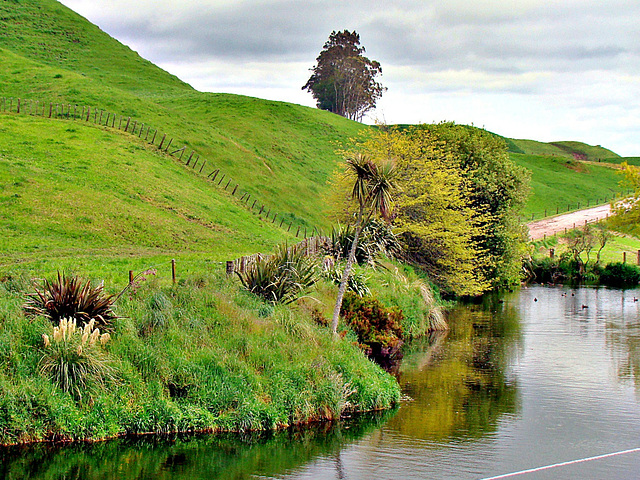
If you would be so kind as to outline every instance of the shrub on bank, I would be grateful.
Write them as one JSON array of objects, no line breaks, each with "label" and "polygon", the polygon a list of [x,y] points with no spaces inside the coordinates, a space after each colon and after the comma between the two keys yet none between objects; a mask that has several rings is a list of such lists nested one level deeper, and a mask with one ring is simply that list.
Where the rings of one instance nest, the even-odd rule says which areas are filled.
[{"label": "shrub on bank", "polygon": [[616,287],[630,287],[637,286],[640,282],[640,268],[634,265],[626,263],[610,263],[604,268],[600,277],[600,282],[605,285]]}]

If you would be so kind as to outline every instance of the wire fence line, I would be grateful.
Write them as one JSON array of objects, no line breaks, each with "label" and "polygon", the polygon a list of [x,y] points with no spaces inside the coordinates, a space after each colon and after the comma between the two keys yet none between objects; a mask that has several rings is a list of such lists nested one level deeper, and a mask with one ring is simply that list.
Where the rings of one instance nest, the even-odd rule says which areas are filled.
[{"label": "wire fence line", "polygon": [[200,174],[204,175],[206,179],[239,200],[243,206],[263,220],[273,224],[297,237],[320,234],[318,227],[309,225],[305,220],[296,221],[297,215],[289,213],[279,213],[259,200],[249,192],[241,188],[240,184],[195,151],[186,145],[178,147],[174,144],[174,139],[156,128],[128,116],[117,114],[95,107],[66,103],[57,103],[19,98],[0,97],[0,113],[35,116],[51,119],[78,120],[125,132],[137,137]]},{"label": "wire fence line", "polygon": [[567,203],[566,210],[564,207],[556,206],[556,208],[549,208],[539,212],[535,212],[525,215],[520,215],[519,219],[521,223],[525,223],[547,218],[570,212],[577,211],[588,208],[604,205],[613,201],[632,195],[634,191],[630,188],[625,191],[611,194],[611,196],[601,196],[594,199],[588,199],[584,202]]},{"label": "wire fence line", "polygon": [[[331,240],[328,236],[319,235],[306,238],[300,242],[286,248],[291,253],[298,253],[302,251],[306,256],[310,257],[315,256],[326,251],[326,246],[330,244]],[[274,254],[266,254],[258,253],[253,255],[243,256],[234,260],[230,260],[226,262],[226,271],[227,275],[231,275],[235,272],[242,273],[246,272],[253,265],[257,262],[271,258]],[[332,265],[323,265],[329,267]]]}]

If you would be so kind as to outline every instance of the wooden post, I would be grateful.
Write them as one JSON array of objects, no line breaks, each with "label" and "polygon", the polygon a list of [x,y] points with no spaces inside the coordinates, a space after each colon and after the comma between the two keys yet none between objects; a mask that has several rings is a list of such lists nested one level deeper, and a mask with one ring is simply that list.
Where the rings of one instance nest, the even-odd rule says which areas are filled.
[{"label": "wooden post", "polygon": [[147,141],[150,130],[150,129],[149,125],[147,128],[147,132],[145,136],[145,141]]},{"label": "wooden post", "polygon": [[165,149],[165,153],[167,152],[169,148],[172,143],[173,139],[171,138],[168,143]]},{"label": "wooden post", "polygon": [[215,181],[216,178],[219,173],[219,169],[217,169],[209,175],[214,174],[213,179],[212,177],[212,182]]},{"label": "wooden post", "polygon": [[[281,228],[284,221],[284,216],[283,218],[282,216],[281,221],[279,225],[279,228]],[[639,251],[639,255],[640,257],[640,253]]]},{"label": "wooden post", "polygon": [[226,264],[226,272],[227,276],[231,276],[234,272],[234,261],[227,261]]},{"label": "wooden post", "polygon": [[251,209],[253,209],[257,200],[255,198],[251,207]]},{"label": "wooden post", "polygon": [[186,150],[186,146],[181,149],[181,153],[179,159],[180,162],[182,158],[184,153]]},{"label": "wooden post", "polygon": [[300,230],[301,227],[299,225],[296,233],[296,238],[298,237]]},{"label": "wooden post", "polygon": [[119,122],[119,124],[118,129],[121,130],[122,128],[122,124],[123,118],[121,115]]},{"label": "wooden post", "polygon": [[259,212],[259,215],[261,215],[264,209],[264,205],[263,204]]},{"label": "wooden post", "polygon": [[554,258],[555,254],[555,250],[556,249],[552,248],[549,251],[549,256],[552,260]]},{"label": "wooden post", "polygon": [[638,250],[637,253],[637,265],[639,265],[640,267],[640,250]]},{"label": "wooden post", "polygon": [[135,119],[133,124],[131,133],[135,134],[135,132],[137,124],[137,119],[136,121]]},{"label": "wooden post", "polygon": [[202,171],[204,167],[206,164],[206,160],[204,160],[200,168],[199,173],[202,173]]},{"label": "wooden post", "polygon": [[132,284],[134,279],[133,271],[131,270],[129,270],[129,284]]},{"label": "wooden post", "polygon": [[18,98],[17,105],[17,113],[20,114],[21,104],[21,100],[22,99]]},{"label": "wooden post", "polygon": [[176,282],[176,267],[175,269],[176,263],[175,259],[173,259],[171,260],[172,276],[172,283],[175,284]]},{"label": "wooden post", "polygon": [[[51,118],[52,114],[52,103],[50,103],[49,113],[48,118]],[[88,118],[87,119],[88,121]]]},{"label": "wooden post", "polygon": [[157,128],[154,132],[151,142],[151,144],[154,144],[157,132]]},{"label": "wooden post", "polygon": [[627,256],[626,253],[628,252],[624,251],[623,254],[623,263],[626,263],[627,258],[625,257]]},{"label": "wooden post", "polygon": [[127,132],[128,130],[128,128],[130,124],[131,117],[129,117],[128,116],[127,121],[124,131]]},{"label": "wooden post", "polygon": [[186,163],[186,166],[189,166],[191,160],[195,152],[193,151],[192,151]]},{"label": "wooden post", "polygon": [[[159,146],[160,151],[161,150],[165,139],[166,139],[166,132],[163,136],[163,137]],[[126,132],[126,129],[125,130]]]},{"label": "wooden post", "polygon": [[232,192],[232,196],[234,196],[237,190],[238,186],[238,185],[237,183]]},{"label": "wooden post", "polygon": [[229,179],[227,183],[224,188],[225,190],[226,191],[229,185],[231,180]]},{"label": "wooden post", "polygon": [[291,222],[287,230],[287,232],[289,232],[291,228],[292,224]]},{"label": "wooden post", "polygon": [[144,123],[142,123],[141,126],[140,131],[138,137],[141,138],[141,135],[144,129]]},{"label": "wooden post", "polygon": [[101,109],[100,113],[99,122],[97,122],[101,124],[103,115],[103,111]]},{"label": "wooden post", "polygon": [[218,183],[219,186],[225,177],[226,175],[226,174],[223,174],[221,177],[221,178]]}]

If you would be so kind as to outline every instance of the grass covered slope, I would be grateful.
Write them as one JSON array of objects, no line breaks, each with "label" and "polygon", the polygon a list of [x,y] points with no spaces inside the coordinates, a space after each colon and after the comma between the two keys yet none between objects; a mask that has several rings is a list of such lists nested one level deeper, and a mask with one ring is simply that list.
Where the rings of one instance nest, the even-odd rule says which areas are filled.
[{"label": "grass covered slope", "polygon": [[[4,266],[27,263],[32,271],[46,262],[51,265],[39,274],[49,273],[56,267],[74,265],[95,268],[95,258],[140,260],[166,258],[198,259],[218,262],[261,251],[269,253],[278,242],[295,237],[275,225],[265,221],[205,178],[131,135],[78,121],[51,120],[20,115],[1,115],[0,131],[0,224],[3,234],[0,244]],[[135,268],[146,268],[134,262]],[[83,263],[82,258],[92,259]]]},{"label": "grass covered slope", "polygon": [[92,106],[128,116],[174,138],[174,143],[193,149],[213,167],[221,168],[226,175],[269,208],[290,214],[292,219],[307,226],[328,227],[321,200],[327,178],[335,169],[339,159],[335,152],[340,143],[355,135],[363,126],[330,113],[296,105],[233,95],[201,93],[142,58],[67,8],[52,0],[22,0],[18,3],[0,2],[1,31],[0,40],[0,97],[25,98],[38,101]]},{"label": "grass covered slope", "polygon": [[564,157],[571,159],[585,160],[590,161],[599,161],[605,159],[619,157],[615,153],[601,146],[592,146],[582,142],[570,141],[562,141],[546,143],[532,140],[520,139],[510,139],[509,143],[513,153],[520,153],[538,156],[546,155]]},{"label": "grass covered slope", "polygon": [[526,168],[532,172],[531,179],[531,194],[523,211],[526,220],[530,219],[532,214],[537,218],[543,217],[545,211],[550,215],[586,207],[609,202],[621,189],[619,183],[622,178],[616,169],[610,166],[593,164],[558,156],[520,154],[510,153],[511,157],[517,164]]}]

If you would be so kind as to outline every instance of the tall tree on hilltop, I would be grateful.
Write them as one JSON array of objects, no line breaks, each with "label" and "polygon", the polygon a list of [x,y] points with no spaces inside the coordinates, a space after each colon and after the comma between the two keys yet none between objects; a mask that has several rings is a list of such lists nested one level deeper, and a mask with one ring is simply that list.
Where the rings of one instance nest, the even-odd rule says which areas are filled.
[{"label": "tall tree on hilltop", "polygon": [[353,120],[361,121],[365,113],[374,108],[377,101],[386,89],[375,78],[383,73],[379,62],[371,60],[364,56],[365,48],[360,45],[360,37],[358,32],[345,30],[340,32],[333,31],[316,60],[316,65],[311,69],[313,73],[302,89],[310,92],[316,100],[318,108],[327,110]]}]

